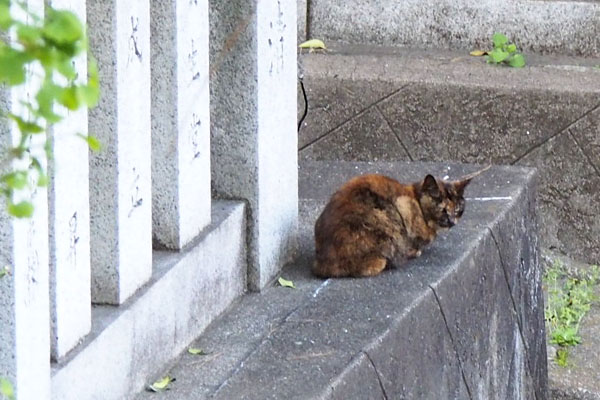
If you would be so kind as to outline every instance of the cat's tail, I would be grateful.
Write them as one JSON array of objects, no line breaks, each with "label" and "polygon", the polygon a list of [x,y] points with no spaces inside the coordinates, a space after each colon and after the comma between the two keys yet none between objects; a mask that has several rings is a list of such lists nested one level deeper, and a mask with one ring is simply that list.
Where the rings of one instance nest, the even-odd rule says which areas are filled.
[{"label": "cat's tail", "polygon": [[469,181],[474,178],[491,168],[492,164],[488,164],[487,166],[481,169],[461,177],[459,180],[462,181]]}]

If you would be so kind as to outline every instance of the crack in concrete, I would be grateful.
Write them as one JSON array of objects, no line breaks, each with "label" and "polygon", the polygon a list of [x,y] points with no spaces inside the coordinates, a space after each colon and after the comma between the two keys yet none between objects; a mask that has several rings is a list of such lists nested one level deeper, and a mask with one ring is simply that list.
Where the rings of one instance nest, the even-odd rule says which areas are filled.
[{"label": "crack in concrete", "polygon": [[[261,347],[271,339],[273,333],[275,332],[285,324],[294,313],[311,301],[312,297],[310,294],[306,297],[306,301],[301,302],[276,323],[275,327],[271,327],[267,333],[260,339],[252,349],[245,353],[243,357],[210,396],[213,397],[217,395],[243,367],[246,361],[252,357]],[[321,285],[315,290],[317,291],[324,285]]]},{"label": "crack in concrete", "polygon": [[463,367],[463,363],[460,356],[457,345],[449,327],[447,319],[442,307],[441,302],[433,286],[432,285],[428,285],[432,291],[437,304],[443,319],[446,329],[451,341],[453,349],[454,349],[459,366],[463,382],[466,388],[470,399],[472,400],[473,398],[470,387],[467,381],[466,375]]},{"label": "crack in concrete", "polygon": [[[489,232],[497,250],[500,262],[507,287],[516,317],[519,334],[520,338],[526,353],[525,359],[527,364],[527,368],[530,377],[534,377],[532,368],[530,362],[529,356],[530,350],[524,336],[522,324],[521,316],[517,310],[516,301],[514,297],[508,276],[508,274],[504,260],[502,254],[500,250],[499,244],[493,231],[489,226],[488,229]],[[534,388],[534,396],[537,400],[537,393]]]},{"label": "crack in concrete", "polygon": [[562,127],[556,132],[538,142],[528,149],[521,155],[511,162],[510,161],[510,165],[514,165],[530,154],[537,149],[541,147],[552,139],[563,133],[573,127],[577,123],[586,117],[591,113],[595,111],[600,108],[600,104],[598,104],[592,108],[573,121]]},{"label": "crack in concrete", "polygon": [[374,362],[370,356],[364,349],[360,351],[364,354],[371,364],[376,374],[379,384],[380,387],[385,400],[389,399],[382,381],[380,375],[380,374]]},{"label": "crack in concrete", "polygon": [[400,145],[403,149],[410,160],[410,161],[414,161],[414,160],[410,152],[401,139],[399,135],[392,127],[388,119],[384,113],[381,110],[378,105],[373,106],[375,109],[380,115],[386,124],[388,128],[393,134]]},{"label": "crack in concrete", "polygon": [[394,91],[389,94],[382,97],[371,104],[362,109],[355,114],[344,120],[333,128],[329,130],[325,133],[319,136],[308,143],[299,148],[298,152],[302,151],[323,139],[333,132],[342,127],[353,120],[363,115],[371,108],[377,105],[398,93],[407,88],[411,84],[406,84]]},{"label": "crack in concrete", "polygon": [[570,129],[567,131],[569,135],[575,143],[576,145],[583,154],[592,168],[593,168],[597,175],[600,177],[600,170],[598,167],[592,160],[577,139]]}]

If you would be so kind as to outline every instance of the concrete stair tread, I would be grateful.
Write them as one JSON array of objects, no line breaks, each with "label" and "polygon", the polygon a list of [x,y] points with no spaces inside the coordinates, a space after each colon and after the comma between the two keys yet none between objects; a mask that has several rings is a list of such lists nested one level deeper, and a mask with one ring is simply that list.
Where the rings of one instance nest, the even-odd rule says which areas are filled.
[{"label": "concrete stair tread", "polygon": [[[455,294],[462,293],[462,301],[470,307],[471,315],[485,320],[495,313],[502,312],[503,327],[508,333],[499,340],[519,340],[517,323],[507,304],[496,304],[497,299],[510,302],[510,290],[499,267],[479,272],[501,288],[498,297],[489,290],[490,299],[477,298],[487,292],[465,293],[463,288],[482,279],[476,271],[482,265],[497,265],[499,247],[494,247],[494,231],[500,238],[503,224],[513,224],[526,199],[535,176],[533,170],[514,167],[493,167],[485,177],[474,182],[469,190],[467,211],[460,224],[441,237],[417,259],[400,269],[387,271],[372,279],[354,279],[320,280],[310,275],[309,268],[313,252],[312,234],[313,224],[328,197],[338,184],[359,173],[378,172],[396,176],[405,181],[420,179],[425,172],[454,176],[474,170],[475,166],[423,163],[378,163],[310,162],[300,165],[300,243],[298,260],[282,270],[281,276],[294,281],[296,290],[270,284],[262,293],[245,295],[205,331],[191,346],[203,349],[209,355],[195,356],[184,352],[167,373],[176,379],[169,390],[158,395],[143,391],[137,398],[185,399],[350,398],[393,398],[401,392],[410,396],[422,390],[440,390],[440,379],[448,379],[447,394],[461,397],[477,386],[474,379],[480,374],[477,358],[489,349],[484,348],[474,359],[462,335],[480,335],[490,330],[485,326],[455,328],[464,323]],[[515,390],[508,379],[512,370],[509,362],[497,373],[504,376],[499,393]],[[405,388],[395,386],[396,366],[406,373]],[[407,384],[409,379],[422,379],[419,384]],[[450,360],[445,368],[438,368],[443,359]],[[525,381],[521,390],[531,390],[531,385]],[[528,371],[526,381],[538,373]],[[527,349],[539,346],[532,342],[526,344]]]},{"label": "concrete stair tread", "polygon": [[487,64],[484,57],[469,56],[469,51],[434,49],[402,48],[385,46],[346,44],[338,42],[327,43],[328,51],[303,52],[300,57],[301,73],[305,71],[309,77],[380,81],[406,83],[414,82],[445,83],[449,81],[460,85],[527,89],[534,88],[548,90],[573,91],[587,93],[591,92],[600,93],[600,59],[580,57],[548,55],[526,54],[527,65],[523,68],[512,68],[505,66],[496,66]]}]

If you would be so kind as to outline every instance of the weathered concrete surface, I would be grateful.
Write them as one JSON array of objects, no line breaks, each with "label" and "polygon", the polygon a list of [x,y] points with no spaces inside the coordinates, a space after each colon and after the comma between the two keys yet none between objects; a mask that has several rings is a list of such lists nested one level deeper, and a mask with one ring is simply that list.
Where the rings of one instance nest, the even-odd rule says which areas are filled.
[{"label": "weathered concrete surface", "polygon": [[407,46],[424,48],[470,49],[491,47],[491,36],[496,32],[506,33],[522,49],[527,52],[553,53],[594,56],[600,55],[600,4],[596,1],[554,1],[522,0],[503,1],[487,0],[413,0],[393,1],[371,0],[310,0],[309,29],[313,37],[328,40],[340,40],[350,43],[366,43],[380,45]]},{"label": "weathered concrete surface", "polygon": [[[284,269],[281,275],[297,284],[295,290],[272,285],[259,294],[247,295],[192,344],[208,352],[208,356],[193,356],[185,352],[168,374],[178,379],[160,399],[252,399],[287,398],[291,399],[408,398],[545,399],[547,384],[543,308],[534,216],[536,174],[533,170],[516,167],[494,167],[469,187],[467,211],[460,224],[434,242],[421,257],[402,268],[385,272],[375,278],[320,280],[310,275],[309,268],[314,252],[312,232],[314,222],[332,191],[349,177],[365,172],[383,172],[408,182],[421,178],[426,172],[454,176],[474,170],[476,166],[416,163],[309,163],[300,165],[300,256],[296,263]],[[154,393],[139,393],[138,399],[151,399]]]},{"label": "weathered concrete surface", "polygon": [[53,364],[52,385],[52,399],[69,400],[97,399],[105,400],[131,398],[132,394],[142,389],[147,375],[157,373],[162,366],[168,363],[214,319],[246,290],[246,226],[245,207],[243,203],[216,201],[213,205],[212,222],[200,236],[181,252],[154,251],[153,276],[149,283],[124,304],[118,307],[98,306],[92,309],[92,331],[81,345],[58,364]]},{"label": "weathered concrete surface", "polygon": [[600,221],[594,217],[600,213],[600,200],[595,189],[600,185],[600,145],[597,140],[600,130],[600,70],[593,68],[594,60],[571,58],[530,57],[528,67],[521,70],[488,66],[483,59],[452,52],[428,52],[381,48],[348,47],[331,44],[332,52],[325,54],[308,54],[301,56],[304,74],[303,80],[308,100],[308,113],[301,127],[299,137],[300,159],[387,160],[453,160],[465,162],[536,166],[540,170],[539,213],[542,219],[541,230],[542,245],[593,262],[600,261]]}]

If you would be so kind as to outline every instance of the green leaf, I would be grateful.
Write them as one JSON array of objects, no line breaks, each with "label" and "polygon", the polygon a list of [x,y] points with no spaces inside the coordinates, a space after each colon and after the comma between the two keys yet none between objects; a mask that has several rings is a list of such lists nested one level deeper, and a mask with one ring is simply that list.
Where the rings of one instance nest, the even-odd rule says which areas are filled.
[{"label": "green leaf", "polygon": [[556,361],[558,365],[562,367],[566,367],[567,365],[568,351],[566,348],[558,348],[556,352]]},{"label": "green leaf", "polygon": [[568,326],[563,328],[558,329],[552,332],[550,342],[556,344],[563,346],[573,346],[581,342],[581,337],[578,335],[576,326]]},{"label": "green leaf", "polygon": [[86,141],[91,150],[96,151],[100,151],[102,147],[101,144],[97,138],[91,135],[86,136],[80,133],[76,134]]},{"label": "green leaf", "polygon": [[58,60],[56,63],[56,68],[60,74],[62,74],[67,80],[72,81],[77,77],[77,73],[74,67],[72,58],[67,57],[62,60]]},{"label": "green leaf", "polygon": [[508,38],[503,34],[499,33],[495,33],[492,37],[492,39],[495,48],[500,48],[504,45],[508,43]]},{"label": "green leaf", "polygon": [[199,348],[195,348],[191,347],[192,348],[188,348],[188,353],[194,355],[206,355],[209,353],[203,352],[205,351]]},{"label": "green leaf", "polygon": [[17,40],[26,47],[38,45],[42,38],[41,32],[37,27],[29,25],[23,24],[19,24],[16,31],[17,35]]},{"label": "green leaf", "polygon": [[0,378],[0,393],[4,396],[9,400],[13,400],[15,399],[15,395],[13,386],[12,386],[11,382],[4,378]]},{"label": "green leaf", "polygon": [[62,88],[56,85],[51,82],[45,82],[42,86],[38,92],[36,96],[36,100],[38,104],[38,109],[37,114],[44,118],[50,123],[55,123],[61,120],[63,118],[53,112],[53,108],[54,102],[62,93]]},{"label": "green leaf", "polygon": [[10,27],[14,22],[10,14],[10,3],[8,2],[2,2],[4,3],[0,3],[0,29],[4,30],[8,30]]},{"label": "green leaf", "polygon": [[282,287],[296,288],[293,282],[289,280],[284,279],[283,277],[279,277],[278,282]]},{"label": "green leaf", "polygon": [[[8,275],[11,275],[11,270],[10,266],[7,265],[0,269],[0,278],[2,278]],[[2,386],[2,378],[0,378],[0,393],[3,393],[1,388]]]},{"label": "green leaf", "polygon": [[168,390],[168,385],[172,382],[176,380],[176,379],[169,376],[166,376],[158,380],[148,387],[148,389],[154,392],[158,392],[166,390]]},{"label": "green leaf", "polygon": [[508,63],[511,67],[520,68],[524,67],[526,63],[524,56],[521,54],[515,54],[515,55],[511,57],[508,61]]},{"label": "green leaf", "polygon": [[16,122],[19,129],[22,133],[26,134],[30,133],[35,134],[44,132],[44,128],[34,122],[26,121],[21,117],[11,113],[6,115],[11,119]]},{"label": "green leaf", "polygon": [[323,41],[318,39],[311,39],[300,44],[299,47],[302,48],[317,49],[321,49],[326,50],[326,47]]},{"label": "green leaf", "polygon": [[77,91],[78,97],[87,107],[92,108],[96,106],[98,101],[99,96],[99,92],[98,88],[91,85],[81,85],[77,87]]},{"label": "green leaf", "polygon": [[64,106],[68,109],[72,111],[79,109],[80,104],[77,87],[72,86],[66,87],[68,88],[63,88],[58,98],[57,99],[59,103]]},{"label": "green leaf", "polygon": [[41,174],[38,179],[37,186],[40,187],[47,187],[48,185],[49,180],[47,174]]},{"label": "green leaf", "polygon": [[43,28],[43,34],[46,39],[59,44],[71,44],[83,38],[83,26],[75,14],[66,10],[55,10],[49,7],[47,14],[46,22]]},{"label": "green leaf", "polygon": [[514,44],[509,44],[506,49],[509,53],[514,53],[516,50],[516,45]]},{"label": "green leaf", "polygon": [[28,181],[28,175],[27,171],[13,171],[15,172],[8,173],[4,175],[0,179],[1,181],[6,184],[9,188],[17,190],[23,189],[27,185]]},{"label": "green leaf", "polygon": [[79,90],[81,91],[80,95],[82,99],[86,104],[90,108],[95,107],[97,105],[99,98],[99,79],[97,63],[93,57],[89,55],[88,60],[88,81],[87,85],[82,85]]},{"label": "green leaf", "polygon": [[491,59],[493,63],[500,63],[506,59],[509,55],[510,54],[506,52],[498,49],[495,49],[488,53],[489,60],[490,59]]},{"label": "green leaf", "polygon": [[34,209],[33,204],[27,201],[23,201],[17,204],[9,203],[8,206],[8,210],[9,214],[15,217],[20,218],[30,218],[33,214]]},{"label": "green leaf", "polygon": [[14,86],[22,84],[26,80],[25,68],[25,64],[30,60],[30,56],[6,46],[0,47],[0,82],[4,82],[9,85]]}]

